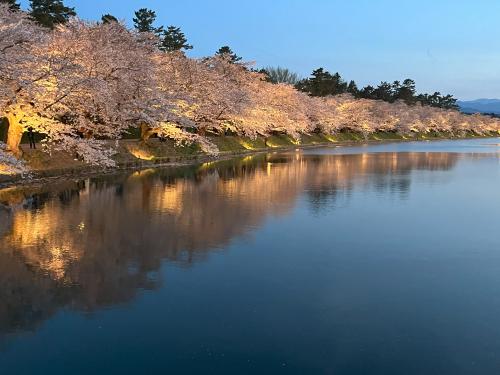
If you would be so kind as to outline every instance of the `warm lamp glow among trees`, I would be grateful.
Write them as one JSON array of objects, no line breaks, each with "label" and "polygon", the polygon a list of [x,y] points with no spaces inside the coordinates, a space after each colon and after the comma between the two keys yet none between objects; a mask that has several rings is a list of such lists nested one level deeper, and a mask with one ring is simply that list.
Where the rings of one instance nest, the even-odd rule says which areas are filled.
[{"label": "warm lamp glow among trees", "polygon": [[[9,126],[6,145],[0,146],[0,161],[14,169],[19,167],[15,160],[21,156],[20,142],[22,135],[29,127],[44,135],[44,150],[66,150],[87,163],[106,166],[114,166],[112,143],[132,128],[140,129],[144,141],[154,133],[174,139],[178,144],[198,143],[205,152],[216,155],[217,149],[206,135],[222,135],[228,133],[253,137],[281,133],[300,140],[301,135],[315,132],[329,135],[345,130],[367,134],[378,131],[402,133],[444,131],[459,134],[469,131],[479,134],[500,129],[500,120],[480,115],[468,116],[451,109],[433,107],[432,101],[444,101],[446,97],[416,97],[419,101],[431,103],[425,106],[411,99],[407,91],[414,88],[414,83],[407,81],[390,88],[399,95],[385,100],[380,100],[376,91],[360,93],[354,83],[346,84],[338,77],[321,70],[313,77],[296,84],[306,92],[299,91],[291,83],[296,83],[297,77],[278,75],[272,81],[264,72],[256,72],[228,47],[224,46],[212,57],[197,59],[187,57],[183,51],[192,47],[180,29],[174,26],[167,28],[153,26],[157,14],[144,8],[136,13],[136,29],[131,30],[108,14],[100,23],[82,21],[71,17],[75,12],[58,1],[34,1],[31,15],[18,9],[15,2],[1,1],[0,6],[0,115],[6,118]],[[35,4],[43,14],[43,9],[57,6],[50,19],[35,14]],[[316,80],[337,82],[339,90],[332,92],[330,86],[315,85]]]}]

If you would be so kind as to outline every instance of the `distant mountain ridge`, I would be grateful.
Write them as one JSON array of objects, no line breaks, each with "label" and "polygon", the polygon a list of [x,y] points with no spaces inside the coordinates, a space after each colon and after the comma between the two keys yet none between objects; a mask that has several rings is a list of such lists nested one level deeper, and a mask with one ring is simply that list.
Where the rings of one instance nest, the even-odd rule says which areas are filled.
[{"label": "distant mountain ridge", "polygon": [[476,99],[478,100],[466,101],[457,101],[461,111],[465,113],[489,113],[500,114],[500,99]]}]

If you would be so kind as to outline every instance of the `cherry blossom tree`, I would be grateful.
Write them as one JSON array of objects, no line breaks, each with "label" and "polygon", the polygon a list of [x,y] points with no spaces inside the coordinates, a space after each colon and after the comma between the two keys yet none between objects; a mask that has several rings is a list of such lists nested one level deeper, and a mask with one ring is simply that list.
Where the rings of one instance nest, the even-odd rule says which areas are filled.
[{"label": "cherry blossom tree", "polygon": [[[12,11],[7,4],[0,4],[0,111],[7,119],[9,123],[9,141],[10,145],[15,145],[19,143],[22,135],[22,127],[19,123],[18,114],[23,108],[23,104],[19,103],[17,99],[26,96],[22,89],[26,85],[29,80],[28,75],[32,74],[31,80],[37,80],[37,72],[28,72],[23,69],[24,66],[31,65],[36,65],[36,58],[31,52],[34,44],[43,43],[47,36],[47,34],[31,20],[26,13],[18,11]],[[14,151],[17,151],[17,147],[13,147]],[[25,102],[29,103],[27,99]]]},{"label": "cherry blossom tree", "polygon": [[[143,139],[154,133],[172,138],[175,133],[182,144],[189,140],[199,143],[202,148],[213,154],[216,147],[203,137],[209,132],[216,134],[223,134],[229,130],[237,132],[232,120],[235,115],[250,105],[250,88],[255,82],[260,80],[260,74],[247,70],[245,64],[234,63],[222,56],[217,56],[201,59],[190,59],[180,52],[168,52],[156,56],[158,64],[156,89],[164,100],[162,120],[153,125],[149,124],[147,131],[142,131]],[[185,128],[196,130],[197,136],[186,134]],[[175,132],[172,127],[178,127]]]},{"label": "cherry blossom tree", "polygon": [[179,113],[184,117],[195,123],[200,135],[205,135],[207,131],[220,134],[228,130],[234,130],[230,121],[233,115],[240,113],[250,105],[250,90],[254,82],[261,80],[261,75],[247,69],[248,65],[243,63],[234,63],[226,56],[214,56],[213,57],[196,60],[192,60],[184,65],[185,71],[185,79],[181,86],[185,101]]},{"label": "cherry blossom tree", "polygon": [[311,123],[307,116],[307,104],[309,100],[308,96],[297,91],[291,85],[285,84],[273,84],[260,79],[253,82],[251,93],[251,105],[235,115],[233,121],[239,134],[252,137],[260,135],[268,135],[272,133],[280,133],[287,134],[298,140],[301,134],[305,134],[311,132]]},{"label": "cherry blossom tree", "polygon": [[22,174],[28,171],[26,166],[24,162],[6,151],[6,144],[0,141],[0,175],[4,174]]},{"label": "cherry blossom tree", "polygon": [[[150,56],[154,48],[153,42],[129,31],[120,23],[94,24],[73,19],[68,24],[59,26],[37,43],[23,46],[23,58],[16,61],[9,57],[7,65],[11,71],[6,80],[11,88],[2,106],[9,122],[8,143],[9,150],[16,155],[20,155],[19,144],[23,132],[28,126],[46,135],[46,147],[73,151],[86,162],[112,166],[111,153],[102,151],[106,143],[97,139],[118,139],[129,125],[140,121],[149,121],[150,113],[156,108],[150,95],[153,61]],[[28,37],[39,31],[21,14],[17,23],[27,24]],[[2,13],[8,19],[12,13],[2,8]],[[21,41],[23,32],[15,36]]]}]

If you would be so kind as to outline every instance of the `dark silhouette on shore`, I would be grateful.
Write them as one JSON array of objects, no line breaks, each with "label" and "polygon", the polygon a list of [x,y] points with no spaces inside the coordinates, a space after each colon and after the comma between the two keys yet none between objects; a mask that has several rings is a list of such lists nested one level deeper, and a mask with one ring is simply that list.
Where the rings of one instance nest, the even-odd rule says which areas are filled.
[{"label": "dark silhouette on shore", "polygon": [[28,136],[30,145],[30,149],[36,149],[36,145],[35,138],[34,134],[33,129],[34,128],[30,127],[28,129]]}]

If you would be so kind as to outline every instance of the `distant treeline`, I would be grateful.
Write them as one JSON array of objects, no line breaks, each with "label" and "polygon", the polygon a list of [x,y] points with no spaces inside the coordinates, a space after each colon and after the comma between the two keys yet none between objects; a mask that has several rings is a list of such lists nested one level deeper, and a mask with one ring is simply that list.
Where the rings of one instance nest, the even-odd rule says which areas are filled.
[{"label": "distant treeline", "polygon": [[410,79],[406,79],[402,82],[398,81],[391,83],[383,81],[376,87],[369,85],[359,89],[355,81],[351,80],[349,83],[342,78],[339,73],[331,74],[322,67],[313,71],[310,77],[305,79],[299,80],[293,83],[298,90],[305,92],[313,96],[325,97],[331,95],[350,94],[357,98],[381,100],[392,103],[398,100],[402,100],[409,105],[413,105],[417,103],[434,107],[449,109],[458,109],[457,100],[451,95],[442,95],[438,92],[431,94],[417,94],[414,80]]}]

